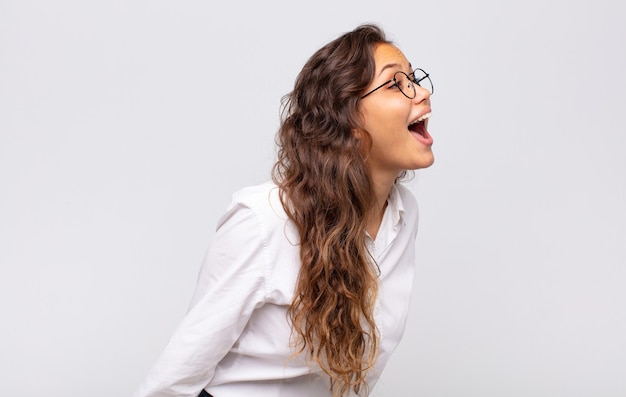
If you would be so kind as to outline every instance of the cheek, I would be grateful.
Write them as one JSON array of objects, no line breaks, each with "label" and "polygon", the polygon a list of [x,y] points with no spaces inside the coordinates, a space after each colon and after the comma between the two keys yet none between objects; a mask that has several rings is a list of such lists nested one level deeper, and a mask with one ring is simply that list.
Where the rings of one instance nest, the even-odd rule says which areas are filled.
[{"label": "cheek", "polygon": [[365,125],[370,131],[384,129],[405,127],[410,113],[410,107],[405,103],[394,101],[388,101],[383,105],[376,107],[365,114]]}]

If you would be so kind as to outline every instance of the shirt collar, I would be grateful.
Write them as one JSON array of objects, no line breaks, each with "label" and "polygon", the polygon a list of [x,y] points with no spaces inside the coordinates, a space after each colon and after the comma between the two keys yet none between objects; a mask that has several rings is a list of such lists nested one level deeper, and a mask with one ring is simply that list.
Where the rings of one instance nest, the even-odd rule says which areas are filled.
[{"label": "shirt collar", "polygon": [[387,202],[388,203],[387,212],[388,210],[391,217],[391,224],[395,227],[402,221],[405,210],[401,197],[400,193],[396,184],[393,184]]}]

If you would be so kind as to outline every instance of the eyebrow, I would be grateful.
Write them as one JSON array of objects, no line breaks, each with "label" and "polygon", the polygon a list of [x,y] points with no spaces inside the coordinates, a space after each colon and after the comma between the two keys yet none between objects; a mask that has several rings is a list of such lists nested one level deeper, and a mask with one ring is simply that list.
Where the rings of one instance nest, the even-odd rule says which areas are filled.
[{"label": "eyebrow", "polygon": [[[396,63],[392,63],[390,64],[386,64],[381,70],[378,76],[382,75],[382,74],[385,70],[390,68],[397,67],[401,69],[402,67],[400,64]],[[412,69],[412,66],[410,62],[409,65],[409,69]]]}]

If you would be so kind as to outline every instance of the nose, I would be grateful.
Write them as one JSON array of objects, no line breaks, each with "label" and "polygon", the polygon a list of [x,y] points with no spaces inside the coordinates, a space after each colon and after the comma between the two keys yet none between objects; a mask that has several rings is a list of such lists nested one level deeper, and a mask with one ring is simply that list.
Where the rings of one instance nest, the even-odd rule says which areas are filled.
[{"label": "nose", "polygon": [[430,92],[426,89],[416,84],[415,85],[416,96],[412,99],[415,104],[418,104],[424,101],[429,99],[431,95]]}]

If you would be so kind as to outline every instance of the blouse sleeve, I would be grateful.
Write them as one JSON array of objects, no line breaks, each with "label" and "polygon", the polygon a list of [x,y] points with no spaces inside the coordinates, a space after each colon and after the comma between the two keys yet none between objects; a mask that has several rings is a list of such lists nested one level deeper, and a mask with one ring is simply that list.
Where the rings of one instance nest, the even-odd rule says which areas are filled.
[{"label": "blouse sleeve", "polygon": [[200,392],[212,379],[216,366],[236,341],[246,325],[255,308],[259,307],[265,302],[265,276],[267,265],[263,230],[253,210],[241,204],[235,203],[220,220],[213,242],[206,255],[201,268],[195,293],[189,310],[161,355],[149,373],[147,378],[134,397],[197,397]]}]

